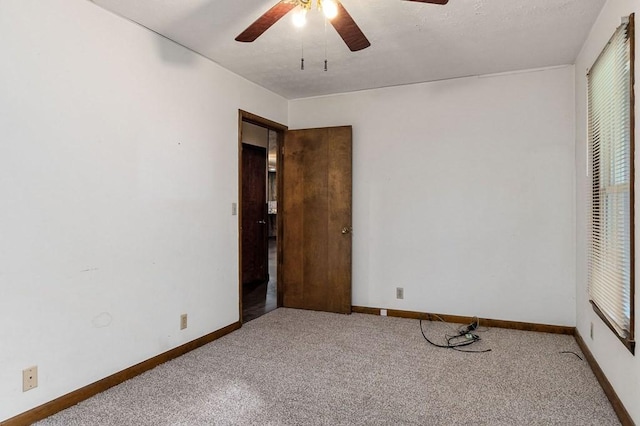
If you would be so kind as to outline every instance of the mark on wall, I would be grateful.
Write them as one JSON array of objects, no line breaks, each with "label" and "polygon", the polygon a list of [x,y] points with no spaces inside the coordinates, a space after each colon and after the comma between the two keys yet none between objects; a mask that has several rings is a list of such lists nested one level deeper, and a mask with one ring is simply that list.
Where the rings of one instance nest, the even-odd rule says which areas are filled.
[{"label": "mark on wall", "polygon": [[101,328],[108,327],[111,323],[113,319],[112,315],[107,312],[103,312],[93,318],[92,323],[93,327],[96,328]]},{"label": "mark on wall", "polygon": [[79,272],[86,272],[95,271],[99,269],[100,268],[91,268],[89,269],[82,270]]}]

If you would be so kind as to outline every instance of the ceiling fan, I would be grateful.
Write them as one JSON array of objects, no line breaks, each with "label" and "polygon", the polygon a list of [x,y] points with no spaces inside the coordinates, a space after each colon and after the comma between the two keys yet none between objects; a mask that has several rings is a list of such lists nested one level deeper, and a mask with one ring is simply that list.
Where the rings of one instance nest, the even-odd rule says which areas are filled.
[{"label": "ceiling fan", "polygon": [[[261,16],[239,35],[234,40],[242,42],[253,42],[279,20],[288,13],[298,6],[305,12],[311,8],[312,0],[281,0],[274,6]],[[339,0],[335,0],[334,18],[328,19],[351,51],[358,51],[369,47],[370,43],[358,26]],[[447,4],[449,0],[406,0],[408,1],[441,5]],[[317,0],[318,9],[322,9],[322,0]],[[328,3],[330,0],[324,0]]]}]

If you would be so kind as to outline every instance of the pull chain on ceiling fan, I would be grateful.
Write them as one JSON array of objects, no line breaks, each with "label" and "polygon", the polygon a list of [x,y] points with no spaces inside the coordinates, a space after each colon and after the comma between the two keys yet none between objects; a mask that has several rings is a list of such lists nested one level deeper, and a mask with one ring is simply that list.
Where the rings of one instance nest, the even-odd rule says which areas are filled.
[{"label": "pull chain on ceiling fan", "polygon": [[[322,10],[327,18],[351,51],[358,51],[369,47],[370,43],[358,26],[339,0],[316,0],[317,7]],[[242,42],[253,42],[274,24],[295,8],[299,6],[303,16],[312,6],[312,0],[282,0],[261,16],[239,35],[234,40]],[[443,5],[447,4],[449,0],[404,0],[407,1]]]}]

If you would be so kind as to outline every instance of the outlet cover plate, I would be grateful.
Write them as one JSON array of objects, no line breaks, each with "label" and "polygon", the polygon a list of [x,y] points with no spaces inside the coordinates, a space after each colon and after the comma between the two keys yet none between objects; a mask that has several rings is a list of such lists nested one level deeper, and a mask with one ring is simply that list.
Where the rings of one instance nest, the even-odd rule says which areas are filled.
[{"label": "outlet cover plate", "polygon": [[38,385],[38,375],[37,366],[33,366],[23,370],[23,392],[36,388]]},{"label": "outlet cover plate", "polygon": [[183,330],[187,328],[188,324],[188,319],[187,314],[182,314],[180,317],[180,329]]}]

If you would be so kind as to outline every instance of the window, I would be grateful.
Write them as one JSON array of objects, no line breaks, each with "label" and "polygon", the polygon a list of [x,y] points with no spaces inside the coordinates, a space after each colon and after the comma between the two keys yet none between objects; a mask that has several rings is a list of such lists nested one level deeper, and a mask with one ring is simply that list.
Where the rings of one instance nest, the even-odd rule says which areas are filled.
[{"label": "window", "polygon": [[634,75],[634,18],[632,14],[616,31],[588,73],[588,122],[589,158],[591,166],[590,233],[588,260],[589,297],[595,311],[633,354],[635,348],[634,335],[634,175],[634,95],[633,91]]}]

